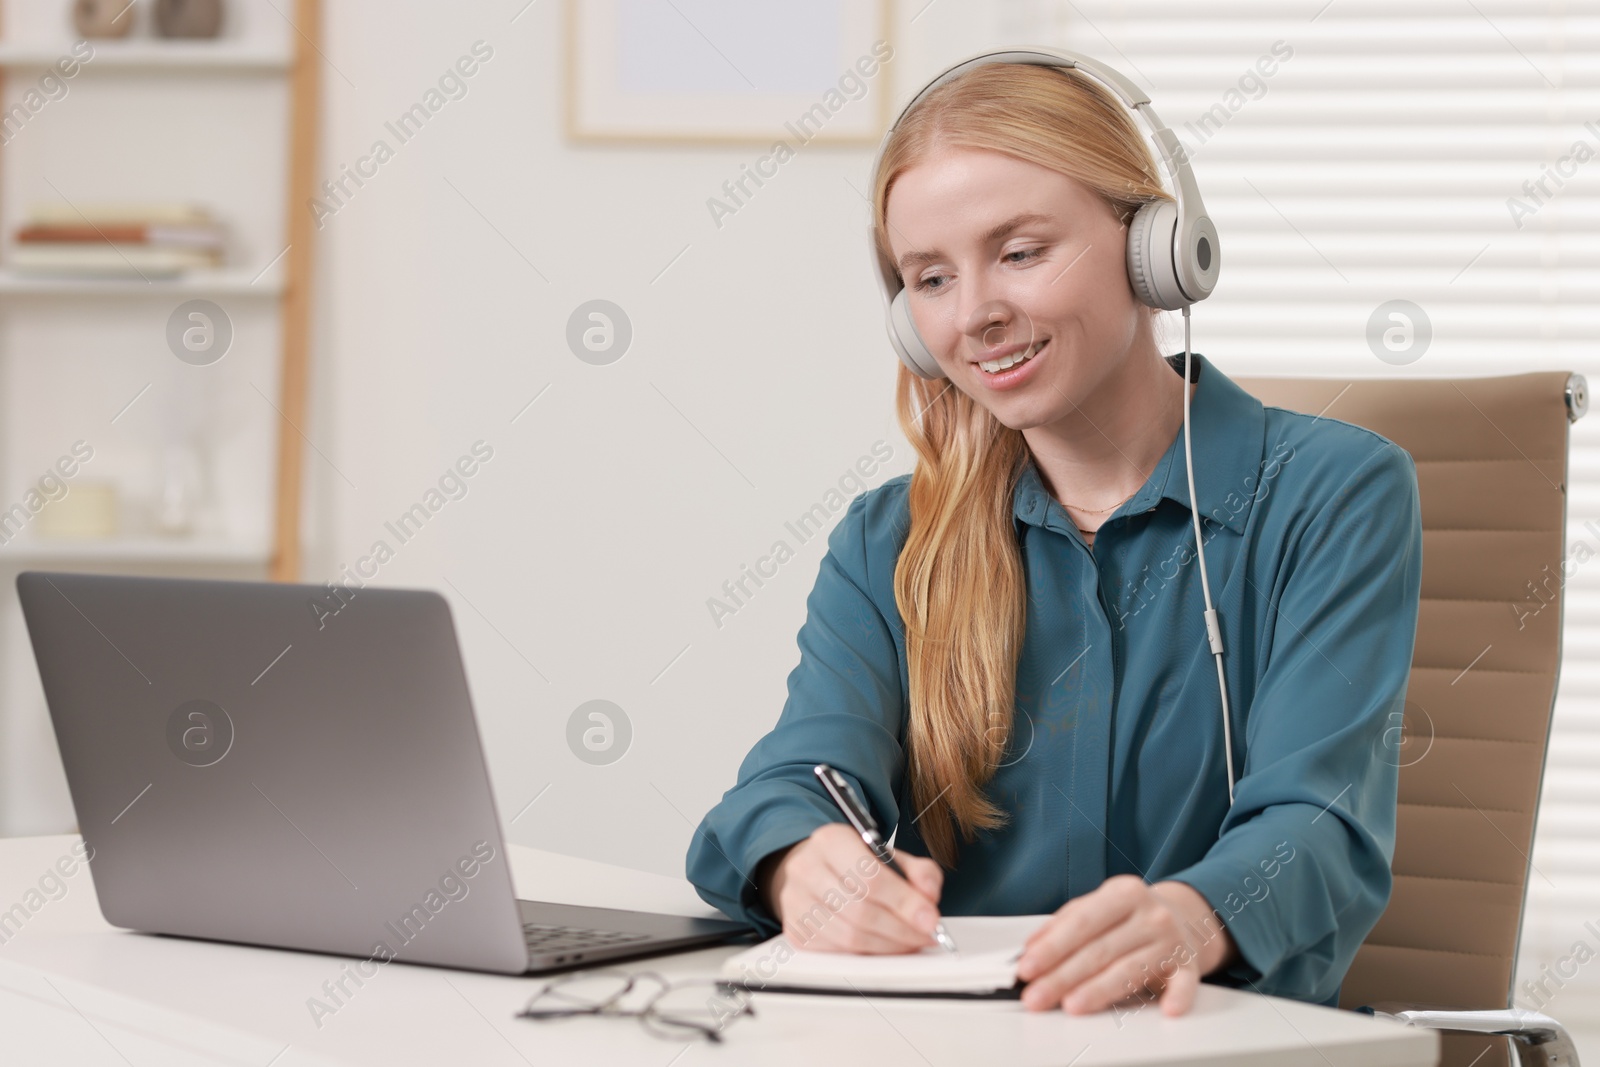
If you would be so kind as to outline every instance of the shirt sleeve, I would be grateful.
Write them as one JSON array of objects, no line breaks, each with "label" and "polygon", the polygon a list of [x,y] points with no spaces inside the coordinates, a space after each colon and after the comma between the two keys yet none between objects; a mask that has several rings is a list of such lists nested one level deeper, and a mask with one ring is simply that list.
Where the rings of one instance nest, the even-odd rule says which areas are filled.
[{"label": "shirt sleeve", "polygon": [[1394,740],[1409,680],[1420,601],[1422,540],[1420,503],[1414,463],[1406,451],[1388,442],[1359,465],[1305,529],[1273,590],[1246,590],[1275,599],[1271,649],[1247,716],[1245,765],[1218,840],[1198,863],[1169,877],[1200,891],[1232,936],[1243,959],[1211,977],[1214,981],[1313,1002],[1334,1004],[1354,955],[1387,906],[1391,888],[1400,759]]},{"label": "shirt sleeve", "polygon": [[686,857],[686,876],[704,900],[733,918],[754,925],[763,937],[776,936],[782,926],[760,902],[754,879],[757,864],[770,853],[801,840],[826,823],[846,821],[812,773],[815,764],[826,761],[848,778],[886,832],[899,821],[898,796],[903,775],[902,735],[905,701],[896,643],[888,622],[868,594],[868,505],[886,486],[855,497],[828,537],[828,547],[806,606],[806,619],[797,637],[801,660],[788,677],[788,696],[775,727],[758,741],[741,763],[735,784],[705,816],[693,836]]}]

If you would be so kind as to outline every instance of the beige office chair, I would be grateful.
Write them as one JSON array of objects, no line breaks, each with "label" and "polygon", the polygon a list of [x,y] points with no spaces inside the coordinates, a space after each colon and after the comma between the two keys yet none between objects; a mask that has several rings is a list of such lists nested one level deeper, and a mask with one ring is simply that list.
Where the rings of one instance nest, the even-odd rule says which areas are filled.
[{"label": "beige office chair", "polygon": [[1236,378],[1237,383],[1265,403],[1363,425],[1406,449],[1417,464],[1424,542],[1420,615],[1401,734],[1387,753],[1401,766],[1393,893],[1386,911],[1359,951],[1341,989],[1341,1007],[1376,1009],[1410,1024],[1442,1029],[1444,1066],[1502,1067],[1513,1062],[1507,1040],[1515,1040],[1523,1064],[1578,1064],[1570,1042],[1556,1020],[1536,1012],[1511,1009],[1514,969],[1561,650],[1569,427],[1587,408],[1586,384],[1580,375],[1552,371],[1500,377],[1453,379],[1376,379]]}]

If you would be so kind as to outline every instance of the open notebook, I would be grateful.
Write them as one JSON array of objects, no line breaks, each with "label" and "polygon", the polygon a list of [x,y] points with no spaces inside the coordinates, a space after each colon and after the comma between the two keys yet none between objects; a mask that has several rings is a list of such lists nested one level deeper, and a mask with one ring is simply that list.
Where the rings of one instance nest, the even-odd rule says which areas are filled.
[{"label": "open notebook", "polygon": [[933,944],[916,953],[868,954],[797,949],[784,934],[779,935],[729,958],[722,967],[721,978],[742,983],[754,991],[841,993],[871,993],[883,995],[981,997],[1019,997],[1016,969],[1026,939],[1052,916],[1042,914],[1018,916],[946,916],[942,921],[960,951],[952,954]]}]

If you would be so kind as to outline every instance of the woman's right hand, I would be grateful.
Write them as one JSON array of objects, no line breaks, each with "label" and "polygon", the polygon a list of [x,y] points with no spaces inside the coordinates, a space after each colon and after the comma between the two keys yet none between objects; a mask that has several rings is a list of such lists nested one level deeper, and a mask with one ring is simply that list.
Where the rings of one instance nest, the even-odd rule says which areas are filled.
[{"label": "woman's right hand", "polygon": [[[805,839],[763,859],[757,870],[757,885],[763,900],[782,923],[784,933],[794,945],[810,950],[881,954],[915,952],[936,941],[932,933],[939,919],[937,904],[942,886],[942,870],[936,862],[898,850],[894,860],[907,872],[909,883],[876,859],[858,834],[847,824],[835,822],[822,826]],[[835,912],[826,901],[831,892],[833,902],[844,901]]]}]

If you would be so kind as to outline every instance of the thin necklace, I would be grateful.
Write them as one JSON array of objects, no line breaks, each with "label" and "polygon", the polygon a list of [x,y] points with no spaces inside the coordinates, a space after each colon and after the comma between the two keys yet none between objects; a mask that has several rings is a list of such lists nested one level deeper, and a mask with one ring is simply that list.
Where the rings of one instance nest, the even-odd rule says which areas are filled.
[{"label": "thin necklace", "polygon": [[1062,501],[1062,505],[1085,511],[1091,514],[1097,514],[1112,510],[1128,500],[1133,495],[1138,492],[1138,487],[1135,490],[1114,504],[1105,508],[1091,510],[1078,505],[1072,505],[1068,502]]},{"label": "thin necklace", "polygon": [[[1064,506],[1077,508],[1092,514],[1099,514],[1113,509],[1124,503],[1139,491],[1137,487],[1132,493],[1107,508],[1092,510],[1062,502]],[[1098,531],[1077,527],[1081,535],[1092,536]]]}]

